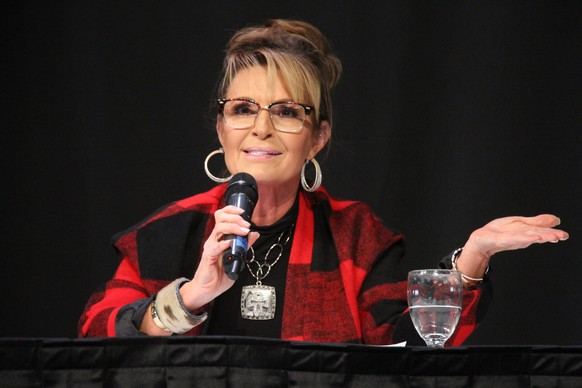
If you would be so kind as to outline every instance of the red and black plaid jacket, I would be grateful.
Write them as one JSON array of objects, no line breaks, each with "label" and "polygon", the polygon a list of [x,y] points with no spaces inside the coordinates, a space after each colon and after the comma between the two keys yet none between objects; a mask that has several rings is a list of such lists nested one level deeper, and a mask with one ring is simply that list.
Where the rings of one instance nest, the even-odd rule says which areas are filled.
[{"label": "red and black plaid jacket", "polygon": [[[286,287],[284,300],[281,339],[320,342],[349,342],[373,344],[391,344],[396,328],[407,314],[406,275],[400,268],[400,261],[404,253],[403,236],[385,227],[369,208],[360,202],[335,200],[323,188],[314,193],[300,192],[298,217],[289,262]],[[171,204],[161,209],[136,226],[114,237],[114,244],[122,260],[113,279],[106,283],[105,289],[92,295],[79,322],[79,336],[116,336],[116,315],[123,306],[153,295],[170,282],[179,277],[193,277],[204,244],[214,226],[214,212],[225,204],[223,198],[226,186],[222,184],[207,192]],[[458,328],[447,344],[460,345],[476,327],[476,313],[482,290],[465,291],[463,311]],[[186,335],[199,335],[203,328],[201,324]]]}]

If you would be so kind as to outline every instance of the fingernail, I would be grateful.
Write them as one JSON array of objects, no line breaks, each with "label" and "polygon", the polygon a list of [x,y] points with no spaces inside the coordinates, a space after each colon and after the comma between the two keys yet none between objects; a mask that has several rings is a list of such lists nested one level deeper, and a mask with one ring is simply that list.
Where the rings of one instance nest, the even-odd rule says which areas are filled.
[{"label": "fingernail", "polygon": [[240,227],[240,228],[244,233],[248,234],[250,231],[250,229],[245,227]]}]

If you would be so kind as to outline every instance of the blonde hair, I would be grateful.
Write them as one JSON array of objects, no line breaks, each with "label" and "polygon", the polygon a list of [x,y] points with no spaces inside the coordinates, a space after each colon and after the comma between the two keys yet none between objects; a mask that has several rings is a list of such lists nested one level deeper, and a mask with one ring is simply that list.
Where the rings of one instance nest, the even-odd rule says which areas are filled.
[{"label": "blonde hair", "polygon": [[280,75],[288,88],[294,101],[313,105],[315,109],[315,117],[313,121],[317,130],[321,121],[326,120],[332,123],[332,105],[331,94],[339,79],[342,69],[340,60],[332,53],[330,44],[326,38],[319,30],[309,23],[301,21],[276,19],[267,21],[262,25],[247,27],[236,32],[227,44],[221,79],[218,91],[220,97],[224,97],[231,83],[238,71],[257,66],[266,66],[269,79]]}]

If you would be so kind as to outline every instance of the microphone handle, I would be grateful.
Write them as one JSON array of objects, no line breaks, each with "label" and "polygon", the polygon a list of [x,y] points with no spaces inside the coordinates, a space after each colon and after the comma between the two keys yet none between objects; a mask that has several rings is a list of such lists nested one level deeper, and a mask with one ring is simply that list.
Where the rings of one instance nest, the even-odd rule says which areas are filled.
[{"label": "microphone handle", "polygon": [[229,239],[233,240],[230,248],[223,254],[223,268],[228,277],[232,280],[237,280],[239,273],[244,269],[246,254],[248,247],[248,240],[246,236],[231,235],[225,235],[225,239]]},{"label": "microphone handle", "polygon": [[[235,281],[238,277],[238,275],[244,268],[246,255],[248,248],[248,237],[231,234],[225,236],[225,239],[233,239],[231,248],[223,253],[223,267],[225,272],[230,279]],[[250,222],[251,214],[254,209],[254,205],[248,197],[242,193],[235,193],[229,198],[227,203],[243,209],[242,218],[248,222]]]}]

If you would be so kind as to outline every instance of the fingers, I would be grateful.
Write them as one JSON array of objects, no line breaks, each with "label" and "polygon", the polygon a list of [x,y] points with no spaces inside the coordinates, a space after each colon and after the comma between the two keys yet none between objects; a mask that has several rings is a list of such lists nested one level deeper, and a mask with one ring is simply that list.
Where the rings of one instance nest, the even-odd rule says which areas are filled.
[{"label": "fingers", "polygon": [[541,243],[550,242],[555,243],[567,240],[569,237],[568,233],[562,230],[553,228],[561,224],[561,220],[557,216],[549,214],[543,214],[533,217],[524,217],[522,221],[531,228],[526,233],[539,237],[536,242]]},{"label": "fingers", "polygon": [[569,238],[569,234],[563,230],[551,229],[539,230],[535,231],[532,233],[538,236],[537,243],[543,243],[547,242],[556,243],[560,241],[564,241]]},{"label": "fingers", "polygon": [[525,248],[535,243],[540,244],[549,242],[555,243],[569,239],[569,233],[554,227],[560,224],[560,219],[552,214],[542,214],[532,217],[507,217],[494,220],[488,224],[481,228],[476,230],[469,239],[473,246],[473,250],[480,253],[483,256],[490,256],[498,252]]},{"label": "fingers", "polygon": [[257,240],[260,236],[259,232],[253,231],[249,233],[248,238],[249,243],[249,247],[253,245]]},{"label": "fingers", "polygon": [[499,234],[521,234],[528,237],[526,239],[533,242],[555,242],[567,240],[570,236],[564,231],[559,229],[555,229],[556,226],[560,225],[561,221],[557,216],[550,214],[543,214],[531,217],[524,217],[518,216],[501,218],[493,221],[484,227]]},{"label": "fingers", "polygon": [[214,244],[209,244],[205,246],[205,253],[207,253],[209,257],[210,258],[215,260],[221,256],[223,252],[227,250],[231,246],[232,242],[232,240],[228,239],[230,240],[224,240],[218,241]]},{"label": "fingers", "polygon": [[559,225],[561,221],[557,216],[550,214],[540,214],[532,217],[516,216],[505,217],[496,219],[490,222],[487,226],[498,228],[503,228],[514,225],[526,225],[532,227],[547,227],[551,228]]},{"label": "fingers", "polygon": [[554,227],[560,225],[561,221],[557,216],[550,214],[542,214],[532,217],[519,217],[522,221],[528,224],[533,226],[548,227]]},{"label": "fingers", "polygon": [[250,223],[244,220],[241,216],[244,210],[235,206],[230,205],[218,210],[214,212],[215,225],[209,237],[204,244],[204,252],[203,257],[205,257],[213,262],[217,260],[221,254],[231,246],[231,239],[224,240],[224,235],[232,235],[245,236],[249,234],[250,230]]},{"label": "fingers", "polygon": [[243,214],[244,210],[234,206],[229,205],[224,208],[217,210],[214,215],[216,224],[215,229],[217,239],[219,240],[226,234],[234,234],[244,236],[250,232],[250,223],[244,220],[241,215]]}]

